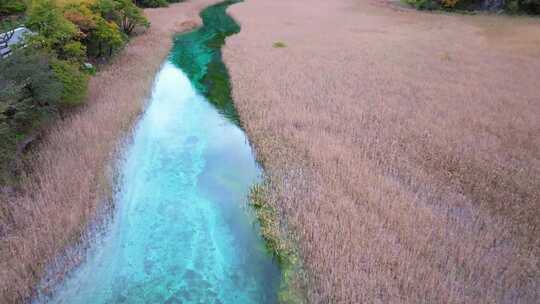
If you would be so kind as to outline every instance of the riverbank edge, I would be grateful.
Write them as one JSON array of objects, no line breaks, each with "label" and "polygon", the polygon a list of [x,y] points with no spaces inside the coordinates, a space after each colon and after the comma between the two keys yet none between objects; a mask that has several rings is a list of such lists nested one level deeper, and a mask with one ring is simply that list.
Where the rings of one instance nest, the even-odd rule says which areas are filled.
[{"label": "riverbank edge", "polygon": [[250,190],[248,204],[252,209],[260,227],[260,232],[265,244],[266,249],[276,260],[281,270],[281,280],[278,295],[278,302],[284,304],[303,304],[307,303],[306,287],[307,278],[299,251],[288,230],[280,226],[279,214],[270,202],[269,189],[269,183],[267,180],[260,183],[253,185]]},{"label": "riverbank edge", "polygon": [[[120,54],[108,65],[90,80],[89,89],[86,105],[69,117],[59,122],[46,134],[34,157],[35,173],[24,178],[22,194],[8,199],[13,206],[35,205],[35,210],[20,210],[29,213],[24,223],[16,223],[24,228],[11,234],[2,240],[0,282],[0,303],[23,303],[31,301],[50,267],[56,260],[69,259],[65,268],[53,275],[61,275],[78,263],[73,263],[78,257],[61,257],[79,243],[84,248],[84,235],[100,219],[95,219],[103,208],[107,210],[113,190],[114,173],[110,171],[111,163],[117,156],[119,140],[126,137],[146,105],[157,72],[169,54],[175,35],[191,30],[201,25],[199,14],[203,9],[218,2],[214,0],[190,1],[172,5],[168,8],[146,9],[145,14],[154,25],[147,32],[133,38]],[[116,122],[110,123],[118,128],[106,130],[99,120],[92,119],[101,116],[103,120],[117,117]],[[85,177],[78,184],[77,173],[85,173]],[[48,192],[47,185],[54,185],[58,191]],[[107,135],[102,137],[93,135]],[[87,125],[81,126],[86,121]]]}]

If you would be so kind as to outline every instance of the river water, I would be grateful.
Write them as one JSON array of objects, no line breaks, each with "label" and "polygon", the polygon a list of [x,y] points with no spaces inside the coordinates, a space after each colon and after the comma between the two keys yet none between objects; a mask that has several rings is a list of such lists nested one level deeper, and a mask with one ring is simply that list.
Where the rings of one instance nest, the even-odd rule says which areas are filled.
[{"label": "river water", "polygon": [[[185,73],[179,68],[192,62],[182,58],[184,51],[193,47],[179,37],[169,59],[162,67],[156,78],[151,99],[145,112],[135,128],[132,141],[126,148],[119,170],[121,176],[112,220],[88,251],[85,261],[70,274],[46,302],[55,303],[275,303],[280,279],[279,268],[267,252],[256,225],[244,208],[250,186],[260,179],[260,169],[255,160],[246,136],[235,119],[231,119],[231,103],[224,108],[208,101],[212,89],[206,86],[206,92],[201,92],[200,83],[190,74]],[[198,61],[205,65],[212,64],[211,57],[220,56],[219,50],[209,48],[204,55],[206,59]],[[204,37],[211,36],[207,20],[205,20]],[[199,71],[190,65],[191,71]],[[185,36],[191,40],[192,33]],[[220,79],[215,74],[211,79]]]}]

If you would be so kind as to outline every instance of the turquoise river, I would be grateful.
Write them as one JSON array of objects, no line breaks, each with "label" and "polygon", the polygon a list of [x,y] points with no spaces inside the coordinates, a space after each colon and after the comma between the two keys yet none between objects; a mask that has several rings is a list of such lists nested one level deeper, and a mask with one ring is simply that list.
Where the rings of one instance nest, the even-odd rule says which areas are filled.
[{"label": "turquoise river", "polygon": [[281,271],[266,250],[258,229],[245,204],[251,186],[260,179],[261,170],[255,160],[247,138],[239,125],[237,115],[230,97],[230,87],[227,71],[221,60],[221,49],[226,37],[239,31],[239,27],[224,11],[234,1],[228,1],[208,8],[201,13],[205,25],[194,31],[176,37],[173,50],[156,77],[151,98],[144,113],[134,128],[133,138],[126,147],[119,165],[120,180],[115,198],[115,208],[111,221],[86,252],[86,258],[82,264],[72,271],[45,302],[50,303],[239,303],[276,303]]}]

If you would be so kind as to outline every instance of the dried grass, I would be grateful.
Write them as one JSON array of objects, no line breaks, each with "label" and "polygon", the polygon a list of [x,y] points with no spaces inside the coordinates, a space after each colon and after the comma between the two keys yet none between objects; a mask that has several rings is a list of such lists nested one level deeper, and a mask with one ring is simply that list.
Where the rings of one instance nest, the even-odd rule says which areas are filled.
[{"label": "dried grass", "polygon": [[[241,119],[269,175],[271,200],[281,216],[281,225],[295,233],[311,280],[308,291],[310,303],[536,303],[540,297],[540,92],[538,84],[540,73],[540,20],[491,16],[464,16],[421,13],[358,1],[259,0],[236,5],[228,9],[243,27],[241,33],[228,39],[224,57],[231,74],[234,97]],[[273,49],[272,42],[286,41],[288,48]]]},{"label": "dried grass", "polygon": [[0,212],[0,303],[13,303],[26,301],[33,293],[37,282],[42,278],[46,266],[69,245],[77,242],[94,215],[110,194],[111,176],[106,174],[120,139],[131,127],[143,108],[145,99],[149,94],[153,78],[171,47],[171,36],[175,32],[184,30],[197,23],[199,11],[216,0],[201,0],[172,5],[168,8],[145,10],[152,26],[146,33],[133,39],[119,57],[90,81],[88,99],[85,106],[52,127],[46,134],[29,161],[31,172],[23,182],[21,192],[8,197],[1,197]]}]

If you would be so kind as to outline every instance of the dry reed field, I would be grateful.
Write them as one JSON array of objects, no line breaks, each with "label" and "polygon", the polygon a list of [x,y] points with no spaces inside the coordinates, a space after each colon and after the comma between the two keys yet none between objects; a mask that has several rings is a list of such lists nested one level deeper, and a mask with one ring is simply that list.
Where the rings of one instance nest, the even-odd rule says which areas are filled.
[{"label": "dry reed field", "polygon": [[317,1],[258,0],[245,2],[231,7],[229,11],[241,24],[242,32],[228,39],[224,57],[231,74],[234,97],[242,121],[268,174],[268,201],[277,208],[280,215],[282,233],[292,233],[297,240],[310,278],[308,292],[309,303],[539,303],[540,292],[540,20],[499,16],[467,16],[417,12],[380,2],[355,0]]},{"label": "dry reed field", "polygon": [[154,76],[171,47],[173,33],[190,28],[200,22],[198,12],[217,0],[201,0],[172,5],[168,8],[144,10],[152,27],[144,34],[134,38],[114,61],[91,79],[88,98],[85,106],[54,126],[46,135],[34,153],[30,165],[32,172],[24,181],[20,192],[15,195],[1,197],[0,208],[0,303],[19,303],[31,296],[37,283],[43,277],[45,267],[68,246],[76,243],[97,211],[110,195],[111,176],[107,172],[121,138],[126,135],[143,108],[145,99],[149,94]]}]

